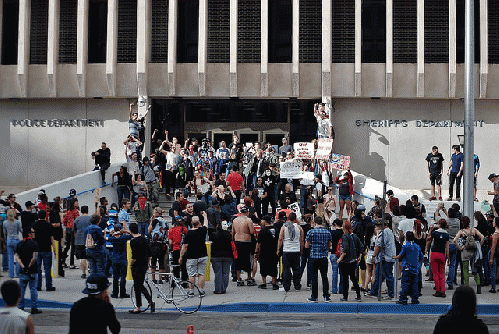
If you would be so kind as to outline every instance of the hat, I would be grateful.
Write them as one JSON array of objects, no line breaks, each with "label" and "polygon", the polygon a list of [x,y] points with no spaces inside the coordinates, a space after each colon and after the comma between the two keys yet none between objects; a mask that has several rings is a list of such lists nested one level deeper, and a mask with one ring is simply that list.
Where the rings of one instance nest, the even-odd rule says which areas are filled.
[{"label": "hat", "polygon": [[365,211],[366,209],[366,208],[363,204],[359,204],[357,207],[357,210],[361,211]]},{"label": "hat", "polygon": [[71,196],[76,195],[76,190],[75,189],[71,189],[69,192],[70,197]]},{"label": "hat", "polygon": [[179,221],[183,221],[184,219],[184,217],[179,215],[175,217],[175,220]]},{"label": "hat", "polygon": [[393,190],[392,191],[391,189],[387,191],[386,194],[387,195],[389,196],[394,195]]},{"label": "hat", "polygon": [[490,180],[493,178],[499,177],[499,175],[495,174],[496,173],[491,173],[488,177],[489,181]]},{"label": "hat", "polygon": [[245,213],[249,212],[249,208],[248,207],[243,205],[243,206],[239,208],[240,213]]},{"label": "hat", "polygon": [[280,213],[279,211],[278,218],[281,219],[285,218],[287,217],[286,212],[282,211]]},{"label": "hat", "polygon": [[103,274],[101,273],[94,273],[96,274],[92,274],[87,278],[86,283],[86,288],[81,292],[89,295],[93,295],[98,294],[106,290],[110,285],[108,278]]},{"label": "hat", "polygon": [[109,211],[109,217],[116,217],[118,216],[118,212],[116,210],[112,209],[110,210]]},{"label": "hat", "polygon": [[45,194],[45,191],[44,190],[40,190],[37,195],[40,196]]},{"label": "hat", "polygon": [[30,201],[26,201],[28,202],[25,202],[25,206],[28,207],[34,206],[35,204]]}]

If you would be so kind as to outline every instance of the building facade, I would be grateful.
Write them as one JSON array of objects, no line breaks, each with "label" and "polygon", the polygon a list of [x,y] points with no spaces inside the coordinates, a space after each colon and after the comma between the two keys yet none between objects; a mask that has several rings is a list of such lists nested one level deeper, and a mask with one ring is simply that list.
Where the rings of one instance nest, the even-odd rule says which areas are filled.
[{"label": "building facade", "polygon": [[[209,136],[215,143],[237,132],[243,142],[259,140],[279,143],[282,136],[289,135],[292,141],[308,141],[315,136],[316,125],[312,109],[313,103],[330,96],[335,109],[332,119],[336,134],[334,151],[352,156],[352,169],[404,189],[429,189],[424,158],[436,144],[449,162],[451,144],[457,144],[457,134],[462,134],[464,83],[464,0],[148,0],[0,0],[1,21],[0,86],[0,169],[0,185],[25,189],[91,170],[93,166],[90,154],[105,140],[112,151],[112,163],[124,160],[123,141],[127,135],[128,105],[140,96],[146,97],[153,107],[147,119],[147,137],[155,129],[168,131],[182,140],[189,137]],[[475,0],[475,61],[476,133],[475,150],[482,160],[479,189],[490,188],[485,174],[492,172],[499,161],[491,151],[498,143],[499,118],[496,113],[499,95],[499,0]]]}]

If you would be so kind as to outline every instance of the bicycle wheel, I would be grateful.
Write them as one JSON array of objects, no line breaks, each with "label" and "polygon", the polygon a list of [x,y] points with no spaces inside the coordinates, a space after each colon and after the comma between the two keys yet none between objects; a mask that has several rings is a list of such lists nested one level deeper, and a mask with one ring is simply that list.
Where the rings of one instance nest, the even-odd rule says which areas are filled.
[{"label": "bicycle wheel", "polygon": [[[137,308],[137,303],[134,286],[132,284],[131,294],[130,292],[130,297],[135,308]],[[142,298],[142,305],[140,309],[142,313],[148,310],[149,309],[149,305],[148,301],[144,298]],[[144,283],[144,287],[152,298],[152,290],[148,282],[146,280]]]},{"label": "bicycle wheel", "polygon": [[200,308],[202,300],[202,296],[199,289],[196,285],[191,283],[187,281],[183,281],[175,285],[172,290],[171,298],[176,308],[181,312],[187,314],[191,314],[195,312]]}]

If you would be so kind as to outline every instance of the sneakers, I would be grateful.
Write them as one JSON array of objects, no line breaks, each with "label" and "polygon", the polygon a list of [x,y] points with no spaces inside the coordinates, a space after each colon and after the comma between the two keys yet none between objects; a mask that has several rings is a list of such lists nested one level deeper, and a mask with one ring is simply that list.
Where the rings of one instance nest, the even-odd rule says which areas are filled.
[{"label": "sneakers", "polygon": [[246,282],[247,286],[255,286],[257,285],[254,279],[247,279]]},{"label": "sneakers", "polygon": [[445,292],[438,292],[438,291],[432,295],[435,297],[440,297],[445,298],[446,296]]},{"label": "sneakers", "polygon": [[439,197],[439,201],[442,201],[443,200],[441,196]]},{"label": "sneakers", "polygon": [[453,286],[449,285],[448,284],[447,290],[453,290]]},{"label": "sneakers", "polygon": [[115,298],[114,299],[118,298],[118,295],[116,294],[111,294],[111,298]]},{"label": "sneakers", "polygon": [[260,289],[267,289],[267,288],[266,284],[262,284],[257,287]]},{"label": "sneakers", "polygon": [[85,273],[81,275],[82,280],[83,279],[86,279],[87,275]]},{"label": "sneakers", "polygon": [[56,291],[56,288],[54,287],[49,287],[45,290],[51,292]]},{"label": "sneakers", "polygon": [[206,294],[207,293],[203,290],[199,290],[200,297],[204,297]]},{"label": "sneakers", "polygon": [[394,298],[387,295],[388,296],[385,296],[381,299],[387,301],[392,301]]},{"label": "sneakers", "polygon": [[187,294],[189,297],[194,297],[194,291],[193,290],[189,290]]},{"label": "sneakers", "polygon": [[245,285],[244,281],[240,280],[237,281],[237,286],[240,287]]},{"label": "sneakers", "polygon": [[448,201],[452,201],[452,197],[448,197],[447,200]]},{"label": "sneakers", "polygon": [[313,298],[311,297],[307,299],[308,302],[313,303],[317,303],[318,301],[318,299],[317,298]]},{"label": "sneakers", "polygon": [[401,305],[407,305],[407,301],[398,300],[397,299],[396,304]]},{"label": "sneakers", "polygon": [[491,293],[496,293],[496,290],[492,288],[488,291]]},{"label": "sneakers", "polygon": [[277,284],[272,284],[272,289],[275,290],[279,290],[279,285]]},{"label": "sneakers", "polygon": [[130,295],[128,294],[123,294],[122,296],[121,294],[119,298],[124,299],[130,298]]},{"label": "sneakers", "polygon": [[325,303],[331,303],[332,301],[330,297],[331,296],[326,296],[325,299]]},{"label": "sneakers", "polygon": [[460,199],[462,198],[458,197],[457,196],[456,201],[460,202],[462,200]]},{"label": "sneakers", "polygon": [[344,302],[348,301],[348,299],[343,297],[339,299],[341,300],[340,301]]},{"label": "sneakers", "polygon": [[429,201],[436,200],[436,198],[437,197],[433,196],[429,198]]},{"label": "sneakers", "polygon": [[415,305],[420,304],[419,300],[415,300],[411,301],[411,304]]},{"label": "sneakers", "polygon": [[32,308],[31,310],[31,314],[33,315],[37,314],[41,314],[42,312],[42,311],[36,308]]}]

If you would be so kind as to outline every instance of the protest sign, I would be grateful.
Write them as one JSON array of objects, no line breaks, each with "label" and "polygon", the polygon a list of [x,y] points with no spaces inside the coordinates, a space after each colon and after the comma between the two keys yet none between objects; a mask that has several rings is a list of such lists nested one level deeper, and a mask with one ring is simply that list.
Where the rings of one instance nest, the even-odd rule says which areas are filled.
[{"label": "protest sign", "polygon": [[313,159],[314,155],[314,145],[313,143],[303,142],[294,143],[295,158],[300,159]]},{"label": "protest sign", "polygon": [[298,220],[301,220],[301,212],[299,206],[297,202],[288,205],[288,209],[292,210],[296,215]]},{"label": "protest sign", "polygon": [[333,139],[327,138],[320,138],[318,141],[318,148],[315,157],[316,160],[329,160],[332,149],[333,141]]},{"label": "protest sign", "polygon": [[314,185],[314,172],[302,172],[301,177],[302,175],[302,180],[301,184],[304,185]]},{"label": "protest sign", "polygon": [[331,155],[331,166],[333,169],[342,170],[346,170],[350,168],[350,156],[344,156],[339,154],[333,153]]},{"label": "protest sign", "polygon": [[286,161],[280,163],[280,177],[285,179],[286,178],[297,179],[301,178],[301,173],[303,165],[304,164],[300,161]]}]

